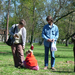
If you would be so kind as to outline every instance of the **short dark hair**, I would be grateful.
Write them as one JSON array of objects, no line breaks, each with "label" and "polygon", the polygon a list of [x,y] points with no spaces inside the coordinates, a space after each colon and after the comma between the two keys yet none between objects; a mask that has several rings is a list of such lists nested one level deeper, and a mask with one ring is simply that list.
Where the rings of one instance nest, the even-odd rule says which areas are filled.
[{"label": "short dark hair", "polygon": [[47,15],[46,21],[52,20],[50,21],[53,22],[53,18],[49,15],[48,17]]},{"label": "short dark hair", "polygon": [[26,24],[25,20],[23,19],[22,18],[19,22],[19,24],[25,26]]}]

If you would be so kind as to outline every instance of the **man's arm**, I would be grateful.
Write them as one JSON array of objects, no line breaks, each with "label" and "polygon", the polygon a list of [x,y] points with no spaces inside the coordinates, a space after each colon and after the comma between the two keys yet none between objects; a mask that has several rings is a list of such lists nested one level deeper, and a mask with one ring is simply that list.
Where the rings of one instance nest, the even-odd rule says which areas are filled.
[{"label": "man's arm", "polygon": [[51,42],[52,42],[52,40],[46,37],[45,32],[45,28],[44,26],[42,33],[42,39],[43,37],[46,41]]},{"label": "man's arm", "polygon": [[42,38],[45,38],[43,39],[47,40],[50,39],[46,37],[45,32],[45,28],[44,26],[42,33]]}]

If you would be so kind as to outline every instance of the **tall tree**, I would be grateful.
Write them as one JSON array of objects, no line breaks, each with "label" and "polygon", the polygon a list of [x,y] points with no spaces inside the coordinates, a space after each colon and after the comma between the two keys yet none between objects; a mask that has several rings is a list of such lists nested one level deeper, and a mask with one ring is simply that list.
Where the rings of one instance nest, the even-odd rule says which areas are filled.
[{"label": "tall tree", "polygon": [[[27,26],[26,25],[27,33],[27,39],[31,40],[30,41],[31,44],[32,42],[35,38],[40,38],[42,41],[41,36],[41,34],[43,26],[47,23],[45,19],[48,15],[51,15],[53,17],[54,21],[54,23],[58,25],[60,30],[63,30],[64,30],[64,27],[66,28],[65,29],[69,27],[67,27],[65,27],[65,25],[62,24],[66,23],[67,26],[68,26],[69,21],[67,24],[68,17],[65,17],[73,13],[75,11],[74,7],[75,9],[75,1],[73,0],[12,0],[11,3],[12,7],[13,8],[9,9],[14,11],[11,11],[10,15],[11,15],[10,17],[10,21],[9,23],[10,27],[13,23],[18,23],[19,19],[23,19],[22,18],[26,20]],[[67,34],[63,34],[63,38],[62,36],[61,39],[64,39],[66,35]],[[6,10],[6,7],[8,5],[4,5],[4,7],[5,9],[2,10]],[[71,28],[72,30],[74,25],[72,24],[71,24]],[[5,18],[4,21],[4,22],[6,21],[6,17],[3,18]],[[62,26],[59,26],[59,22],[60,24]],[[73,29],[71,33],[75,32],[73,31]],[[64,33],[61,31],[60,31],[60,33]],[[12,16],[11,14],[13,13],[13,14]],[[66,22],[65,20],[66,18]],[[73,22],[74,24],[74,21]]]},{"label": "tall tree", "polygon": [[11,0],[9,0],[8,5],[8,10],[7,17],[7,21],[6,32],[6,42],[8,38],[8,32],[9,20],[9,14],[10,4]]},{"label": "tall tree", "polygon": [[[63,19],[64,22],[65,19],[64,18],[69,15],[73,13],[74,11],[75,13],[75,8],[74,10],[75,6],[75,1],[73,0],[50,0],[52,1],[47,0],[44,4],[43,10],[40,10],[40,13],[39,11],[39,7],[37,10],[38,14],[40,17],[40,19],[39,19],[43,24],[43,25],[42,27],[42,23],[40,26],[41,28],[46,24],[45,18],[49,15],[51,15],[53,17],[55,25],[59,20]],[[42,7],[40,7],[40,9],[42,9]]]},{"label": "tall tree", "polygon": [[[34,35],[36,30],[35,29],[36,29],[36,25],[37,25],[37,20],[39,20],[37,18],[40,17],[37,15],[36,10],[39,5],[41,6],[41,3],[43,3],[44,0],[28,0],[28,1],[25,1],[23,0],[21,1],[21,5],[20,6],[23,8],[21,10],[22,12],[21,13],[25,19],[26,18],[27,26],[26,28],[27,28],[27,34],[28,34],[28,37],[30,39],[30,45],[32,42],[34,38]],[[26,15],[25,15],[26,14]],[[25,17],[24,16],[25,16]]]},{"label": "tall tree", "polygon": [[61,41],[61,43],[64,39],[65,41],[66,46],[68,46],[70,37],[75,31],[75,25],[74,24],[75,22],[74,17],[75,19],[75,14],[73,13],[71,14],[66,17],[65,17],[57,22],[56,24],[58,25],[60,34],[59,37],[59,38]]}]

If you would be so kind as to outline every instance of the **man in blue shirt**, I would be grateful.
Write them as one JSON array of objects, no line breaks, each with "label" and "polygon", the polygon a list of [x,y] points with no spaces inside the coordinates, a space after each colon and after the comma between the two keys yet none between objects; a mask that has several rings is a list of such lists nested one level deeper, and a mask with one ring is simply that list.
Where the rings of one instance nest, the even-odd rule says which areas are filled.
[{"label": "man in blue shirt", "polygon": [[53,41],[56,45],[56,42],[59,36],[59,32],[58,28],[53,22],[53,20],[51,16],[48,16],[46,19],[48,23],[48,24],[44,26],[42,33],[42,38],[44,38],[44,42],[45,52],[45,67],[44,68],[45,70],[48,69],[48,59],[49,49],[50,47],[51,59],[51,69],[54,70],[55,70],[54,65],[55,67],[55,54],[54,56],[55,51],[51,51],[51,45]]}]

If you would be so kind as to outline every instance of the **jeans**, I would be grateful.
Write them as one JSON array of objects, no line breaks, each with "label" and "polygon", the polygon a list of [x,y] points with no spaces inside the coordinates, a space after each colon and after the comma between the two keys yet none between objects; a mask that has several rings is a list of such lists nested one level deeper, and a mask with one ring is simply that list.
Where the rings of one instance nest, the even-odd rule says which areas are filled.
[{"label": "jeans", "polygon": [[50,48],[51,58],[51,67],[54,67],[55,63],[55,54],[54,56],[55,51],[51,51],[51,42],[49,47],[46,47],[45,45],[45,66],[48,66],[48,60],[49,50]]}]

